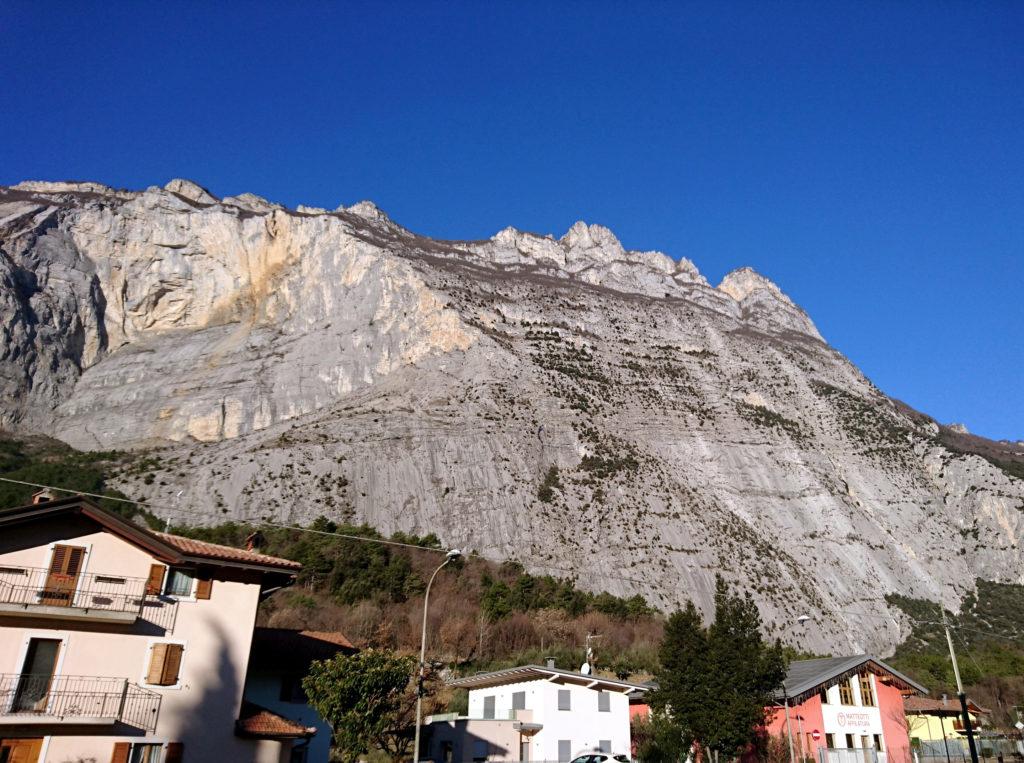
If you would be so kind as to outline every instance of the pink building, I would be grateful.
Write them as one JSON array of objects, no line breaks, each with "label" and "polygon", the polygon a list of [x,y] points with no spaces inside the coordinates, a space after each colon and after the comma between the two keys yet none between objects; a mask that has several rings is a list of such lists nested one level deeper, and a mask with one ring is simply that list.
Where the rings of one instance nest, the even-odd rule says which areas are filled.
[{"label": "pink building", "polygon": [[808,758],[823,763],[910,763],[912,759],[906,718],[904,712],[904,696],[928,692],[925,688],[869,654],[856,656],[797,661],[791,664],[778,701],[781,706],[770,709],[767,732],[792,742],[797,760]]},{"label": "pink building", "polygon": [[[797,661],[791,663],[782,690],[778,695],[778,705],[768,709],[767,733],[792,743],[793,756],[797,761],[810,760],[819,763],[911,763],[912,759],[904,703],[904,696],[927,693],[926,689],[878,659],[868,655]],[[630,718],[646,717],[649,711],[645,696],[638,694],[631,699]]]},{"label": "pink building", "polygon": [[16,763],[60,763],[87,760],[116,763],[179,763],[183,760],[282,763],[291,760],[292,746],[304,744],[317,731],[309,724],[299,724],[243,699],[258,602],[270,589],[291,584],[301,566],[295,562],[144,529],[79,497],[51,500],[41,497],[34,505],[0,511],[0,760]]}]

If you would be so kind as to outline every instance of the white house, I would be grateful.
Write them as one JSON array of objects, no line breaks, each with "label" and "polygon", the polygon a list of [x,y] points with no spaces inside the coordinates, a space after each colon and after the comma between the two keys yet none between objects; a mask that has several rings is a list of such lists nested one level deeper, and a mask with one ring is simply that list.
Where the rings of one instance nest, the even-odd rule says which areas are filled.
[{"label": "white house", "polygon": [[423,756],[439,763],[459,763],[467,761],[569,761],[581,751],[596,750],[629,755],[631,747],[629,703],[629,692],[645,688],[640,684],[535,665],[529,665],[452,680],[448,685],[469,690],[468,715],[461,717],[451,714],[428,717],[428,743]]},{"label": "white house", "polygon": [[0,761],[15,763],[64,763],[71,760],[122,763],[187,763],[210,761],[249,763],[288,763],[293,749],[315,735],[316,730],[242,700],[258,603],[270,590],[290,584],[302,567],[296,562],[141,528],[79,496],[53,501],[38,493],[34,504],[0,511]]}]

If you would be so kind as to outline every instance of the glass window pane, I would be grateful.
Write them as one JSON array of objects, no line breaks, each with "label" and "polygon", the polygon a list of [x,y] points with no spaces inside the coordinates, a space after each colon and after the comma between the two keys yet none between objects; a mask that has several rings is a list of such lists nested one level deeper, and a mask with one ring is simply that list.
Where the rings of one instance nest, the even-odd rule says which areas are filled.
[{"label": "glass window pane", "polygon": [[190,596],[192,592],[194,577],[193,573],[189,571],[178,569],[172,569],[168,577],[166,588],[167,595],[184,596]]},{"label": "glass window pane", "polygon": [[570,690],[560,690],[558,692],[558,710],[563,711],[571,710]]}]

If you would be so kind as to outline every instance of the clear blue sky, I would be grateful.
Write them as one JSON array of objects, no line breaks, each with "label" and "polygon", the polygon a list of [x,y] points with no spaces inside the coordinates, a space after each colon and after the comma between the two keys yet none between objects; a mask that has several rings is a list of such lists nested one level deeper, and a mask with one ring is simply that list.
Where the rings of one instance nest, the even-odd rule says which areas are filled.
[{"label": "clear blue sky", "polygon": [[943,421],[962,421],[979,434],[1024,439],[1024,307],[1024,3],[881,3],[492,3],[16,3],[0,5],[0,103],[0,184],[27,179],[89,179],[134,189],[188,176],[220,195],[251,191],[283,203],[328,206],[370,198],[406,227],[439,238],[483,238],[508,225],[561,235],[577,218],[610,226],[629,248],[656,249],[691,258],[713,283],[734,267],[749,265],[771,277],[811,314],[824,335],[883,389]]}]

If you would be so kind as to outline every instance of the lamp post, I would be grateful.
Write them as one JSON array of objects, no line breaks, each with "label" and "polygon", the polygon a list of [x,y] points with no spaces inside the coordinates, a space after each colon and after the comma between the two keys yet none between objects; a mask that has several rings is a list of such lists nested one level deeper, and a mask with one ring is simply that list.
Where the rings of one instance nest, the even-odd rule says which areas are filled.
[{"label": "lamp post", "polygon": [[416,711],[414,745],[414,763],[418,763],[420,756],[421,720],[423,688],[425,668],[425,655],[427,616],[430,588],[440,570],[448,564],[462,555],[460,550],[452,549],[447,552],[445,560],[432,574],[425,591],[421,638],[421,645],[417,689]]}]

